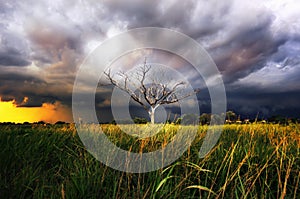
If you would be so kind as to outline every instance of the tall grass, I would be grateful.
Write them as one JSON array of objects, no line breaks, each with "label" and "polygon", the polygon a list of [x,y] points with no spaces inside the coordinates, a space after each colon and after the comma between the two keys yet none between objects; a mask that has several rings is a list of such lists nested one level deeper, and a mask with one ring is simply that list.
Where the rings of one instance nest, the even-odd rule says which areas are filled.
[{"label": "tall grass", "polygon": [[[202,159],[197,156],[208,126],[199,126],[198,135],[186,152],[173,164],[153,172],[138,174],[121,172],[110,168],[99,162],[86,151],[77,134],[73,125],[18,125],[0,126],[0,198],[300,198],[300,133],[298,123],[285,126],[274,124],[249,124],[247,125],[225,125],[222,134],[218,143],[209,154]],[[121,148],[137,152],[146,152],[156,150],[166,145],[176,133],[178,126],[174,125],[167,125],[155,135],[149,138],[139,138],[125,134],[116,125],[102,125],[102,129],[112,142]],[[121,127],[134,131],[133,125]],[[193,127],[186,126],[186,131]]]}]

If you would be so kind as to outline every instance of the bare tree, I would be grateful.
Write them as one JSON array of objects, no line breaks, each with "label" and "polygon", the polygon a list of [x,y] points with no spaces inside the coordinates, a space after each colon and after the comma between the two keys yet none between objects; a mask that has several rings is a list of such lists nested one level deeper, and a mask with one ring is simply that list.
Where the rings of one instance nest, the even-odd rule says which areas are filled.
[{"label": "bare tree", "polygon": [[[122,90],[128,94],[132,99],[143,107],[148,113],[150,117],[152,125],[155,123],[155,111],[160,105],[177,103],[181,100],[186,98],[200,91],[200,89],[196,89],[188,93],[184,93],[187,83],[183,81],[172,83],[161,83],[164,81],[160,81],[151,76],[149,72],[151,70],[151,66],[146,64],[146,58],[144,64],[137,70],[135,75],[129,75],[123,72],[118,72],[117,74],[120,78],[115,78],[111,73],[110,69],[104,73],[110,82],[110,84]],[[150,83],[146,83],[146,79],[151,79]]]}]

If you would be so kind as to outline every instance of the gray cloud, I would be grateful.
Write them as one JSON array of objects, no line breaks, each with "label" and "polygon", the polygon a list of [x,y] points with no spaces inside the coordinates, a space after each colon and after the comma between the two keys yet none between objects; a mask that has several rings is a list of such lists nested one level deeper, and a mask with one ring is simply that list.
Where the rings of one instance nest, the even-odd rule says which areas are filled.
[{"label": "gray cloud", "polygon": [[0,32],[0,66],[26,66],[30,64],[29,56],[28,51],[28,47],[24,38],[21,38],[16,34],[9,32],[8,31],[4,26],[3,28]]},{"label": "gray cloud", "polygon": [[299,117],[300,108],[297,101],[300,97],[300,87],[298,90],[286,91],[276,92],[278,91],[267,91],[263,89],[257,87],[249,86],[243,86],[245,87],[238,88],[234,90],[230,90],[227,92],[228,102],[228,109],[235,110],[241,114],[245,117],[249,117],[249,116],[253,117],[259,112],[261,116],[268,117],[273,115],[282,114],[288,117]]},{"label": "gray cloud", "polygon": [[[265,1],[243,2],[235,0],[229,1],[171,1],[141,1],[135,0],[130,3],[126,1],[106,0],[100,2],[95,0],[77,2],[71,1],[29,1],[18,1],[0,2],[0,95],[2,100],[6,101],[14,99],[19,106],[40,106],[45,102],[61,101],[65,104],[71,104],[71,95],[73,82],[79,65],[92,47],[114,34],[128,29],[149,26],[171,28],[184,33],[196,40],[205,47],[216,63],[221,72],[228,91],[229,106],[247,112],[263,109],[270,114],[274,111],[290,110],[294,106],[299,93],[300,69],[299,65],[300,37],[299,13],[296,8],[300,7],[298,2],[287,2],[284,9],[280,3],[269,2]],[[285,102],[278,109],[274,97],[283,97]],[[99,104],[104,106],[107,101],[107,93],[100,92],[102,96]],[[194,71],[186,71],[183,73],[191,75]],[[196,77],[192,76],[192,82],[198,82]],[[271,90],[268,94],[261,98],[267,90]],[[24,103],[24,97],[28,97],[28,101]],[[247,88],[252,93],[246,93]]]},{"label": "gray cloud", "polygon": [[[55,103],[55,101],[59,101],[66,105],[70,105],[71,101],[71,89],[66,85],[49,83],[44,80],[36,75],[25,74],[13,72],[5,72],[1,71],[0,76],[1,81],[0,82],[0,95],[2,101],[10,101],[14,100],[14,103],[19,107],[40,107],[44,103]],[[25,101],[24,100],[25,98],[29,98]]]},{"label": "gray cloud", "polygon": [[8,101],[15,100],[15,104],[18,106],[26,106],[27,103],[23,103],[25,97],[30,97],[28,101],[28,105],[35,106],[41,106],[42,104],[41,102],[35,103],[33,102],[35,98],[39,101],[38,92],[36,88],[38,88],[45,85],[45,82],[37,77],[15,73],[5,73],[1,72],[0,75],[1,82],[0,85],[0,92],[1,100],[4,101]]}]

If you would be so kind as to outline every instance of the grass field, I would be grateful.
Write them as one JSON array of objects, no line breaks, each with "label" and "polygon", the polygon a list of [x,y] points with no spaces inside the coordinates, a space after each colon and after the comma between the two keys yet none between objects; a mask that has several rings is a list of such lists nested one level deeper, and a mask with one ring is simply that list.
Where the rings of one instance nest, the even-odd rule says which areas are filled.
[{"label": "grass field", "polygon": [[[243,125],[225,125],[218,143],[205,158],[199,158],[198,153],[208,126],[200,126],[198,134],[191,147],[184,153],[182,157],[168,167],[152,172],[140,174],[126,173],[112,169],[97,161],[85,149],[79,138],[73,125],[0,125],[0,198],[121,198],[296,198],[300,198],[300,125],[296,124],[285,125],[271,124],[247,124]],[[177,125],[168,125],[154,138],[137,139],[122,133],[116,125],[102,125],[104,132],[115,144],[124,149],[135,151],[153,151],[166,144],[176,132]]]}]

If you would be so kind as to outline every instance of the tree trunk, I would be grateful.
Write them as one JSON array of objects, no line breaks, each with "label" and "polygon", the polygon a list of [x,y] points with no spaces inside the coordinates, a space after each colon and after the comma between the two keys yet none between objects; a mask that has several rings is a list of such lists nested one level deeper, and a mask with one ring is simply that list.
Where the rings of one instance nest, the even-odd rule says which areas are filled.
[{"label": "tree trunk", "polygon": [[156,107],[151,107],[151,108],[148,112],[150,117],[151,123],[152,124],[156,123],[155,122],[155,111],[158,106],[154,106]]},{"label": "tree trunk", "polygon": [[151,122],[151,124],[154,124],[155,122],[155,112],[153,109],[150,114]]}]

